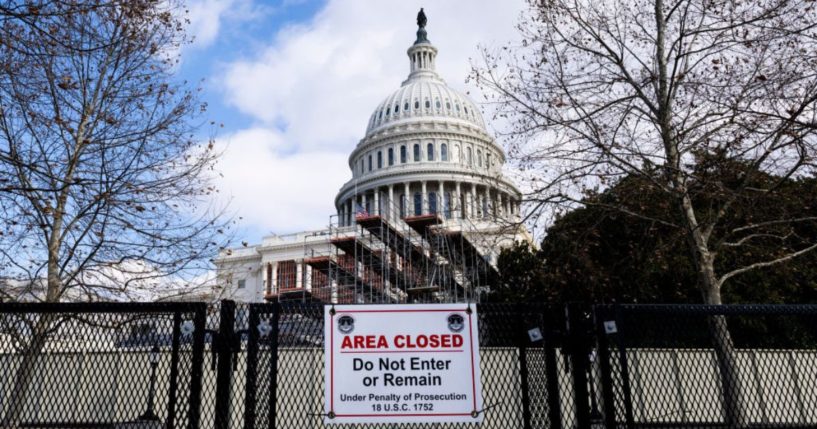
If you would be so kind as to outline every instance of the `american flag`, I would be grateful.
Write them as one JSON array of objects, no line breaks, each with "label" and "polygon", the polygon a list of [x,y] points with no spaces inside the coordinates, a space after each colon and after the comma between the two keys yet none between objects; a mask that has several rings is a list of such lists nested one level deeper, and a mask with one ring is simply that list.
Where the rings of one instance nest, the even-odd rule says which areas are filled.
[{"label": "american flag", "polygon": [[356,218],[368,217],[369,215],[368,211],[361,205],[357,203],[355,213]]}]

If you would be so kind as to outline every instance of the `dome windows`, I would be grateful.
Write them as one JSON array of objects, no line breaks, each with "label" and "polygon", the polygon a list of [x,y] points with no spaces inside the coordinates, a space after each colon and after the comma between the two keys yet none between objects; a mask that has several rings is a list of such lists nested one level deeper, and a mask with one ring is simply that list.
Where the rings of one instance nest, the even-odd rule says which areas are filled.
[{"label": "dome windows", "polygon": [[394,150],[393,148],[389,148],[387,153],[388,161],[388,166],[392,166],[394,163]]},{"label": "dome windows", "polygon": [[415,101],[414,106],[415,109],[419,109],[420,107],[420,103],[419,101]]},{"label": "dome windows", "polygon": [[398,105],[400,104],[395,104],[394,108],[394,112],[395,114],[399,113],[400,106]]},{"label": "dome windows", "polygon": [[468,108],[466,107],[464,107],[464,112],[466,115],[470,112],[468,112]]},{"label": "dome windows", "polygon": [[455,104],[455,108],[456,112],[458,112],[459,114],[460,110],[460,106],[459,104]]},{"label": "dome windows", "polygon": [[469,146],[466,150],[466,163],[469,167],[473,166],[473,163],[472,150]]},{"label": "dome windows", "polygon": [[447,110],[451,110],[451,103],[448,101],[446,101],[446,108]]},{"label": "dome windows", "polygon": [[448,155],[447,144],[443,143],[442,143],[440,149],[440,160],[444,162],[448,162]]},{"label": "dome windows", "polygon": [[402,145],[400,148],[400,162],[402,163],[406,163],[407,161],[407,149],[405,145]]},{"label": "dome windows", "polygon": [[483,163],[483,159],[481,150],[477,150],[477,165],[478,167],[482,167]]},{"label": "dome windows", "polygon": [[377,167],[378,169],[383,168],[383,160],[382,151],[378,151],[377,154]]},{"label": "dome windows", "polygon": [[427,146],[427,161],[434,161],[434,147],[433,143],[429,143]]},{"label": "dome windows", "polygon": [[409,109],[409,103],[407,102],[405,102],[403,109],[404,111],[408,111]]},{"label": "dome windows", "polygon": [[429,100],[425,100],[425,108],[428,109],[431,107],[431,104]]},{"label": "dome windows", "polygon": [[420,146],[419,144],[415,144],[413,148],[413,160],[418,163],[421,159],[421,153]]},{"label": "dome windows", "polygon": [[439,99],[435,100],[435,105],[437,109],[440,109],[441,108],[441,104]]},{"label": "dome windows", "polygon": [[418,192],[417,191],[414,195],[414,215],[419,217],[422,213],[422,201],[423,203],[422,193]]},{"label": "dome windows", "polygon": [[387,117],[390,113],[391,109],[389,106],[386,110],[386,115]]},{"label": "dome windows", "polygon": [[369,154],[368,157],[368,171],[372,171],[373,165],[373,159],[371,154]]}]

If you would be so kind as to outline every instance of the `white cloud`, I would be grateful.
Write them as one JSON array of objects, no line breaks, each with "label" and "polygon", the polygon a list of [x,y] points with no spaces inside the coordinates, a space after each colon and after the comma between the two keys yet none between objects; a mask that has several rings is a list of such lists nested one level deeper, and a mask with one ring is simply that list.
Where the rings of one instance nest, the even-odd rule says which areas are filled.
[{"label": "white cloud", "polygon": [[[225,153],[219,162],[219,169],[225,173],[220,185],[226,197],[231,198],[231,209],[243,218],[243,223],[272,232],[284,233],[307,229],[316,229],[329,224],[329,217],[334,211],[333,203],[335,193],[347,175],[346,160],[348,155],[342,152],[314,151],[292,152],[284,142],[282,134],[266,128],[251,128],[226,137],[218,142],[218,148]],[[250,237],[251,241],[260,241],[260,237]]]},{"label": "white cloud", "polygon": [[187,17],[190,21],[189,32],[194,38],[193,46],[200,49],[210,46],[217,38],[224,20],[231,19],[240,22],[255,19],[264,14],[263,8],[255,7],[251,0],[190,0],[187,5],[188,12]]},{"label": "white cloud", "polygon": [[[397,2],[377,0],[330,0],[310,22],[283,27],[271,42],[254,56],[226,64],[220,81],[226,101],[255,120],[254,128],[234,134],[221,169],[226,178],[226,193],[234,196],[232,206],[253,226],[278,232],[323,226],[332,212],[335,193],[349,176],[347,156],[364,133],[369,116],[379,102],[398,87],[408,74],[409,65],[406,50],[414,42],[416,29],[415,16],[424,2],[413,0]],[[498,45],[517,38],[515,24],[524,4],[524,0],[442,0],[426,6],[428,36],[438,49],[437,70],[454,88],[475,92],[463,83],[470,69],[469,58],[477,56],[477,45]],[[478,103],[482,97],[472,96]]]}]

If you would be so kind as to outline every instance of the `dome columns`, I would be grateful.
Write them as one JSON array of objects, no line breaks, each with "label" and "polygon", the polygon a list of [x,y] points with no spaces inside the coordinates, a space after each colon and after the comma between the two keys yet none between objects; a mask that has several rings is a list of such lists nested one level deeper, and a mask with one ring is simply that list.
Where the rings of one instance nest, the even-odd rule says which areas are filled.
[{"label": "dome columns", "polygon": [[352,226],[357,215],[380,216],[390,221],[419,215],[438,214],[445,220],[460,219],[464,218],[472,221],[504,219],[515,220],[517,216],[506,216],[518,213],[518,201],[516,196],[500,188],[470,181],[452,180],[416,180],[387,184],[366,189],[338,203],[339,226]]}]

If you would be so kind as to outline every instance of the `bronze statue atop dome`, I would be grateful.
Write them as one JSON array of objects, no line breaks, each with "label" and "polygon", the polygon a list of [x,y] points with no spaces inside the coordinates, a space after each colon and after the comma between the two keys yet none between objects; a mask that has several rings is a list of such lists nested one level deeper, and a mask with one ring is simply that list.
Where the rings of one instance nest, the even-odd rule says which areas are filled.
[{"label": "bronze statue atop dome", "polygon": [[431,43],[427,38],[427,33],[425,29],[427,22],[427,18],[424,12],[423,8],[421,8],[417,16],[417,23],[418,27],[417,34],[417,38],[414,44],[425,43]]},{"label": "bronze statue atop dome", "polygon": [[424,12],[423,8],[421,8],[417,16],[417,23],[418,27],[422,28],[426,28],[425,27],[427,23],[427,18]]}]

